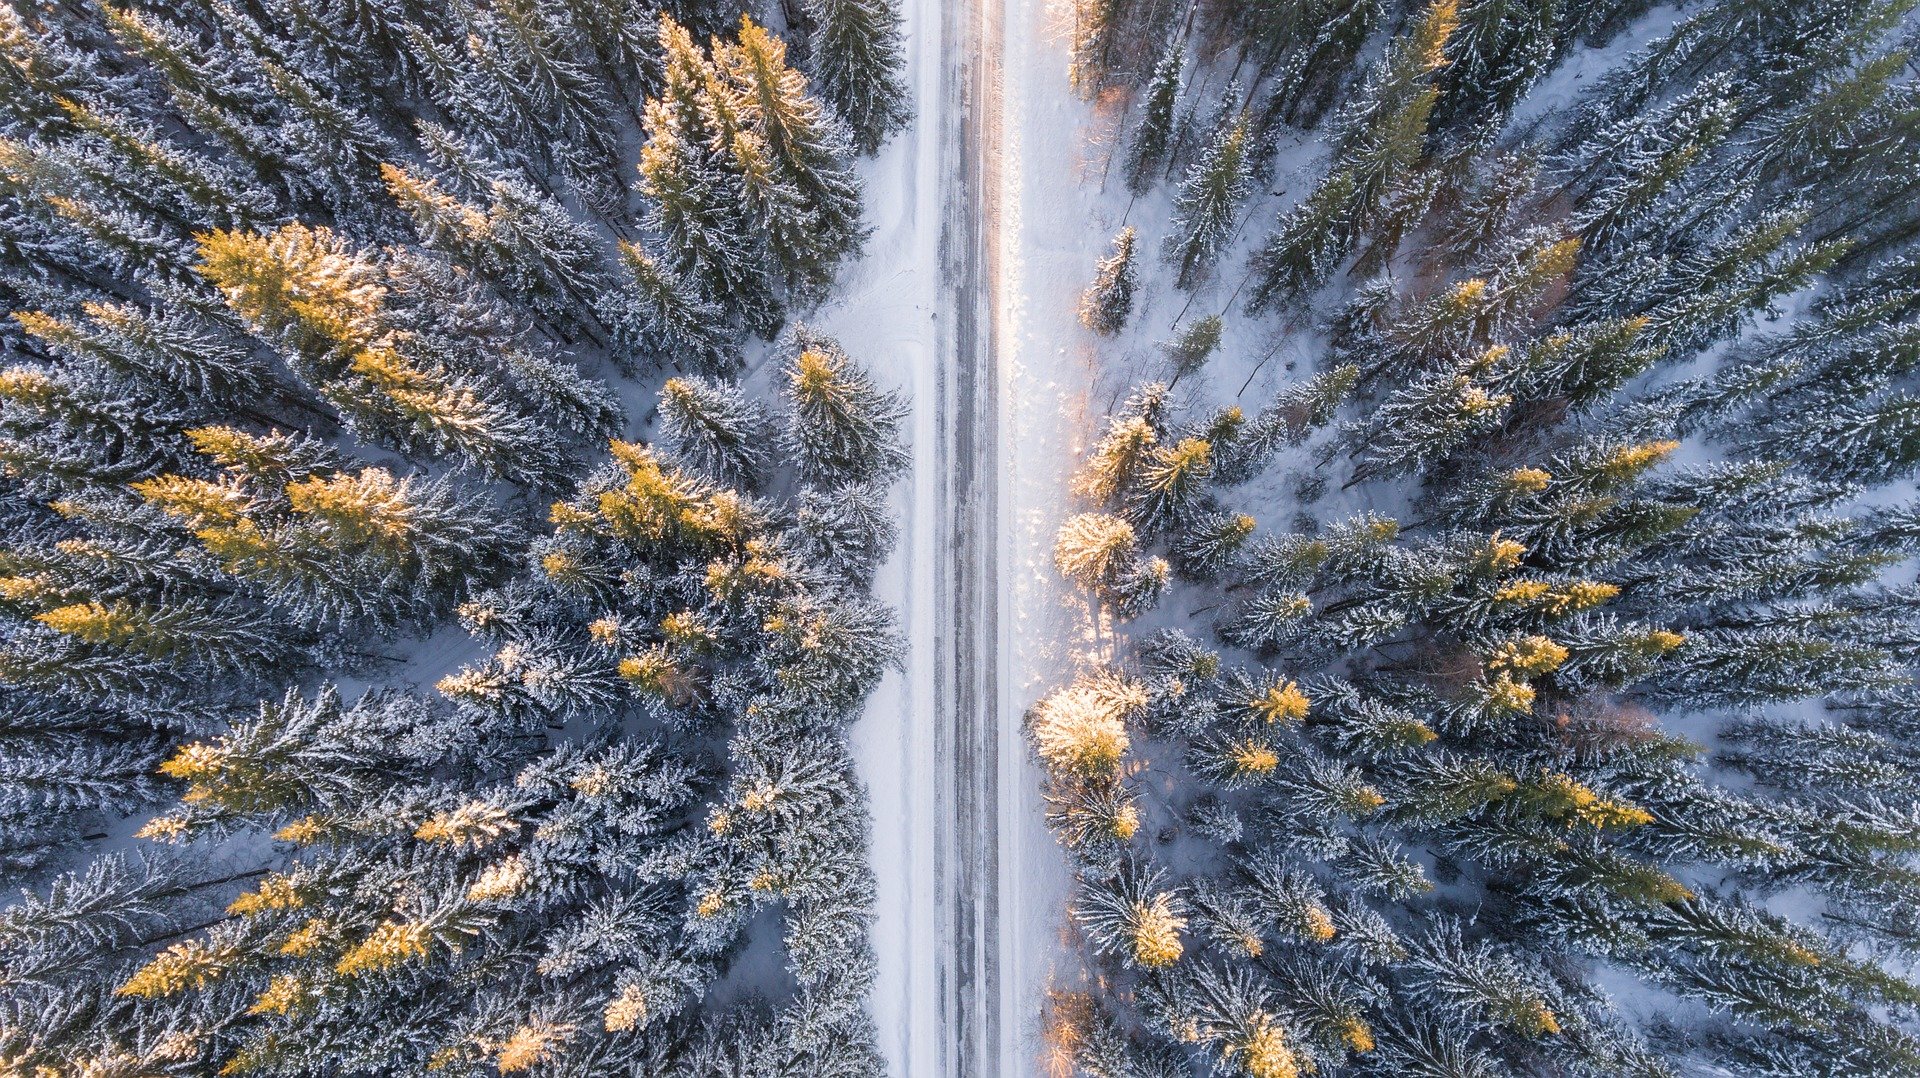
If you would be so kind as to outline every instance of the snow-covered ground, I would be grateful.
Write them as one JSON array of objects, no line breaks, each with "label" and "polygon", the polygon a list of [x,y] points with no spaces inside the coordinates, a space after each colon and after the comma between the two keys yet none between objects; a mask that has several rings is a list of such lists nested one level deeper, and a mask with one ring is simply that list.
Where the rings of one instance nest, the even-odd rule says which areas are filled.
[{"label": "snow-covered ground", "polygon": [[867,219],[873,230],[860,261],[845,274],[835,300],[813,317],[816,327],[836,337],[881,380],[911,395],[914,463],[893,501],[903,525],[898,546],[876,580],[876,594],[896,610],[909,648],[903,668],[887,675],[851,736],[861,775],[869,788],[874,824],[871,852],[879,890],[873,941],[880,967],[872,1006],[891,1075],[935,1074],[940,1051],[936,969],[939,958],[934,877],[936,767],[932,726],[936,640],[933,566],[940,553],[932,497],[944,463],[935,451],[938,389],[935,318],[938,301],[938,248],[941,213],[942,46],[937,3],[927,0],[906,4],[905,30],[914,119],[866,168]]},{"label": "snow-covered ground", "polygon": [[1000,799],[1001,1076],[1041,1074],[1039,1029],[1044,991],[1078,980],[1072,949],[1062,945],[1068,878],[1065,859],[1045,827],[1041,773],[1021,732],[1021,716],[1095,642],[1085,612],[1064,592],[1050,557],[1054,535],[1070,508],[1066,481],[1091,415],[1104,407],[1092,400],[1096,368],[1091,336],[1077,323],[1075,308],[1105,237],[1097,206],[1100,168],[1105,164],[1093,108],[1067,86],[1066,5],[1036,0],[990,0],[1004,5],[1003,138],[999,218],[1002,469],[1001,577],[1003,589]]}]

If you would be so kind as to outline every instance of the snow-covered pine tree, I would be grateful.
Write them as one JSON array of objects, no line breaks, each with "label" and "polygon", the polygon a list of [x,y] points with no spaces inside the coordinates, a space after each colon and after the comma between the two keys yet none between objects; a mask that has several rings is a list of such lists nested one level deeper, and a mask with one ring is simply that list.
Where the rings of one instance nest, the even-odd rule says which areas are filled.
[{"label": "snow-covered pine tree", "polygon": [[1137,195],[1145,193],[1158,178],[1174,142],[1185,55],[1184,40],[1172,39],[1154,68],[1153,74],[1144,91],[1143,112],[1128,149],[1125,164],[1128,189]]},{"label": "snow-covered pine tree", "polygon": [[697,471],[716,482],[745,489],[756,488],[768,464],[768,450],[772,429],[769,416],[735,386],[694,377],[670,378],[661,391],[660,408],[663,433],[677,455]]},{"label": "snow-covered pine tree", "polygon": [[[1247,117],[1225,112],[1187,174],[1175,202],[1175,213],[1165,250],[1167,260],[1178,267],[1177,285],[1183,289],[1195,286],[1232,235],[1238,207],[1247,194],[1254,156]],[[1230,87],[1226,98],[1231,104],[1238,92]]]},{"label": "snow-covered pine tree", "polygon": [[602,318],[611,323],[625,349],[674,366],[683,358],[696,369],[709,374],[729,374],[738,364],[738,346],[724,326],[724,313],[717,303],[705,297],[642,246],[622,241],[619,248],[624,276],[622,286],[608,293],[601,305]]},{"label": "snow-covered pine tree", "polygon": [[886,138],[905,125],[909,118],[908,92],[904,83],[904,58],[899,27],[900,17],[893,0],[805,0],[805,10],[812,23],[808,44],[808,68],[823,100],[830,104],[851,132],[855,149],[864,154],[875,153]]},{"label": "snow-covered pine tree", "polygon": [[786,372],[788,411],[786,445],[795,457],[801,474],[812,482],[860,482],[893,476],[906,463],[906,451],[898,438],[907,407],[899,395],[879,390],[834,341],[799,326],[793,336],[797,351]]},{"label": "snow-covered pine tree", "polygon": [[1109,254],[1097,264],[1095,279],[1081,298],[1079,316],[1083,325],[1097,333],[1110,336],[1121,331],[1132,312],[1138,276],[1133,257],[1137,231],[1130,226],[1122,229],[1113,239]]},{"label": "snow-covered pine tree", "polygon": [[749,231],[740,178],[727,159],[740,106],[735,89],[721,79],[718,69],[684,29],[663,13],[660,34],[667,61],[662,97],[648,100],[644,123],[647,139],[640,163],[641,189],[649,198],[649,227],[660,236],[671,268],[758,332],[777,326],[781,311],[769,279],[771,269],[757,239]]},{"label": "snow-covered pine tree", "polygon": [[1225,328],[1224,318],[1218,315],[1209,315],[1194,320],[1181,328],[1177,336],[1164,346],[1176,374],[1170,382],[1170,386],[1184,376],[1199,370],[1219,347]]},{"label": "snow-covered pine tree", "polygon": [[805,76],[787,65],[784,41],[743,16],[736,45],[718,48],[714,58],[736,90],[741,122],[756,132],[766,148],[767,166],[779,180],[793,187],[806,209],[814,231],[809,246],[782,260],[781,270],[787,286],[805,291],[824,287],[833,262],[852,254],[862,240],[859,186],[850,168],[851,147],[844,127],[809,93]]},{"label": "snow-covered pine tree", "polygon": [[281,346],[290,364],[329,403],[341,408],[353,424],[406,450],[453,455],[488,473],[522,479],[549,480],[565,465],[563,442],[537,418],[513,407],[498,374],[482,369],[452,370],[436,355],[433,340],[399,330],[389,306],[385,270],[328,230],[289,225],[269,234],[214,232],[201,239],[201,271],[249,326]]},{"label": "snow-covered pine tree", "polygon": [[813,552],[826,565],[857,584],[866,585],[893,548],[899,530],[891,514],[883,480],[828,489],[809,488],[803,492],[795,524]]},{"label": "snow-covered pine tree", "polygon": [[1439,0],[1422,11],[1391,44],[1362,87],[1336,118],[1330,137],[1333,153],[1330,171],[1318,186],[1283,218],[1254,263],[1258,281],[1248,303],[1253,310],[1291,301],[1319,287],[1351,252],[1361,235],[1375,226],[1391,195],[1412,182],[1426,151],[1426,133],[1440,92],[1431,79],[1447,64],[1447,45],[1459,22],[1455,0]]},{"label": "snow-covered pine tree", "polygon": [[1445,71],[1440,113],[1441,123],[1473,123],[1504,117],[1558,63],[1566,38],[1561,23],[1572,16],[1555,4],[1518,0],[1470,0],[1459,7],[1459,27],[1449,42],[1449,63]]}]

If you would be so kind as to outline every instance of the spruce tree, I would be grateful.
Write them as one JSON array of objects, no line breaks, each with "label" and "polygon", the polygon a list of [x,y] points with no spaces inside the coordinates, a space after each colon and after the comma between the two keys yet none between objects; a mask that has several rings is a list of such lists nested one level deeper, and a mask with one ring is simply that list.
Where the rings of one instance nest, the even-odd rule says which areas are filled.
[{"label": "spruce tree", "polygon": [[647,117],[648,140],[640,165],[642,189],[650,200],[650,226],[661,235],[673,272],[691,279],[700,290],[722,304],[756,330],[766,330],[777,322],[779,309],[768,289],[762,255],[747,231],[737,180],[678,131],[668,105],[660,101],[649,102]]},{"label": "spruce tree", "polygon": [[1383,403],[1366,428],[1352,428],[1353,445],[1367,454],[1354,473],[1354,482],[1405,471],[1437,460],[1461,446],[1474,435],[1492,431],[1512,399],[1510,394],[1489,392],[1509,354],[1503,346],[1497,346],[1451,370],[1442,371],[1412,383]]},{"label": "spruce tree", "polygon": [[1111,584],[1130,567],[1137,551],[1134,529],[1125,519],[1105,514],[1080,514],[1067,520],[1062,526],[1055,543],[1055,563],[1062,573],[1084,588],[1101,589]]},{"label": "spruce tree", "polygon": [[803,492],[795,524],[823,563],[858,584],[868,584],[881,563],[892,550],[898,533],[881,481],[822,490],[813,487]]},{"label": "spruce tree", "polygon": [[1258,281],[1248,300],[1248,309],[1257,312],[1302,298],[1327,281],[1349,250],[1358,224],[1352,203],[1356,179],[1350,172],[1335,172],[1299,204],[1287,212],[1251,262]]},{"label": "spruce tree", "polygon": [[808,41],[809,69],[823,99],[831,105],[850,130],[855,148],[862,154],[873,154],[886,138],[905,125],[909,117],[908,94],[903,82],[904,66],[898,12],[891,0],[807,0],[805,9],[813,27]]},{"label": "spruce tree", "polygon": [[1155,66],[1152,77],[1145,90],[1142,117],[1134,132],[1125,161],[1128,189],[1137,195],[1142,194],[1151,187],[1159,175],[1173,144],[1185,54],[1184,40],[1172,40]]},{"label": "spruce tree", "polygon": [[1182,328],[1180,334],[1164,346],[1175,371],[1174,383],[1184,376],[1198,371],[1219,347],[1224,328],[1224,319],[1217,315],[1210,315],[1195,320]]},{"label": "spruce tree", "polygon": [[724,317],[717,303],[704,297],[646,249],[623,241],[619,247],[624,274],[623,287],[609,294],[600,308],[627,349],[675,364],[683,357],[696,369],[711,374],[730,373],[738,362],[737,347],[722,323]]},{"label": "spruce tree", "polygon": [[1132,312],[1137,276],[1134,259],[1135,230],[1130,226],[1122,229],[1113,239],[1110,254],[1098,263],[1095,280],[1081,297],[1079,316],[1083,325],[1097,333],[1110,336],[1121,331]]},{"label": "spruce tree", "polygon": [[1209,268],[1230,237],[1239,204],[1247,195],[1252,164],[1251,128],[1244,117],[1226,116],[1210,137],[1198,160],[1190,167],[1175,202],[1175,214],[1166,248],[1167,260],[1178,267],[1177,285],[1183,289],[1193,287]]},{"label": "spruce tree", "polygon": [[1207,480],[1213,476],[1213,444],[1203,438],[1184,438],[1172,445],[1157,447],[1148,453],[1127,508],[1130,516],[1145,531],[1154,534],[1175,529],[1189,522],[1205,504]]},{"label": "spruce tree", "polygon": [[897,439],[906,408],[899,395],[880,391],[835,342],[803,328],[794,334],[798,351],[786,371],[788,411],[786,446],[795,456],[801,474],[813,482],[860,482],[893,476],[906,462],[905,450]]},{"label": "spruce tree", "polygon": [[1073,479],[1074,490],[1093,499],[1098,504],[1115,505],[1125,496],[1137,479],[1151,449],[1165,434],[1162,415],[1167,389],[1166,385],[1156,384],[1144,388],[1127,401],[1122,411],[1111,419],[1108,429]]},{"label": "spruce tree", "polygon": [[1446,73],[1442,112],[1463,120],[1505,116],[1556,63],[1564,41],[1561,23],[1569,17],[1557,5],[1526,0],[1472,0],[1459,8],[1459,28],[1449,43],[1450,62]]},{"label": "spruce tree", "polygon": [[663,432],[677,455],[700,473],[717,482],[749,489],[757,486],[768,464],[767,452],[771,427],[767,416],[736,387],[699,378],[671,378],[662,389],[660,406]]},{"label": "spruce tree", "polygon": [[202,238],[202,273],[222,291],[231,307],[255,329],[286,348],[291,365],[329,402],[341,408],[355,424],[406,449],[455,455],[485,472],[522,479],[549,480],[564,466],[564,445],[541,421],[513,407],[497,375],[483,369],[451,370],[435,353],[435,340],[397,328],[383,269],[326,230],[290,225],[268,235],[217,232]]},{"label": "spruce tree", "polygon": [[828,264],[855,251],[862,239],[859,188],[849,166],[850,149],[845,131],[807,91],[806,78],[786,64],[785,42],[743,16],[737,46],[723,46],[714,56],[738,94],[741,121],[755,130],[764,143],[773,174],[793,186],[811,212],[818,246],[806,257],[782,267],[789,283],[819,287]]},{"label": "spruce tree", "polygon": [[726,159],[734,133],[724,125],[737,124],[740,105],[733,87],[723,82],[714,63],[685,30],[663,13],[660,34],[666,57],[666,78],[661,97],[648,102],[643,122],[648,139],[639,164],[642,191],[649,197],[649,225],[662,238],[671,268],[762,333],[777,323],[780,313],[759,239],[749,232],[740,178]]}]

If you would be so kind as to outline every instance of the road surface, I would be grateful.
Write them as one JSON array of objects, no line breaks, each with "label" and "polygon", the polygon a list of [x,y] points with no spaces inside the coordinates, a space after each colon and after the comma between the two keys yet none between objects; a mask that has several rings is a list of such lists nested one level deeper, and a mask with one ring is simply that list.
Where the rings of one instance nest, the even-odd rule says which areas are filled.
[{"label": "road surface", "polygon": [[[874,936],[879,969],[873,1008],[890,1073],[898,1078],[1013,1078],[1033,1074],[1041,992],[1052,971],[1064,894],[1064,863],[1045,831],[1038,776],[1020,732],[1021,711],[1064,661],[1048,611],[1056,605],[1047,554],[1064,496],[1061,477],[1070,453],[1066,397],[1079,398],[1078,370],[1061,380],[1049,342],[1072,333],[1072,303],[1022,284],[1032,236],[1058,246],[1060,236],[1021,226],[1023,154],[1051,170],[1065,142],[1013,119],[1056,109],[1067,133],[1074,121],[1058,43],[1042,35],[1047,0],[903,0],[914,119],[866,171],[872,237],[838,300],[816,322],[912,397],[914,465],[894,497],[902,522],[902,543],[877,580],[877,592],[898,610],[909,653],[903,669],[883,682],[854,733],[856,756],[871,796],[878,895]],[[1014,98],[1007,85],[1032,86],[1034,97]]]},{"label": "road surface", "polygon": [[937,530],[945,544],[938,566],[938,622],[946,631],[936,663],[936,758],[943,765],[936,791],[936,818],[944,824],[936,843],[935,864],[942,941],[939,986],[943,1049],[940,1074],[955,1078],[999,1073],[1002,997],[999,837],[1000,833],[1001,665],[999,369],[997,359],[999,301],[998,250],[1001,145],[1000,10],[994,0],[957,0],[943,4],[944,74],[943,188],[947,194],[939,247],[943,285],[939,343],[943,471]]}]

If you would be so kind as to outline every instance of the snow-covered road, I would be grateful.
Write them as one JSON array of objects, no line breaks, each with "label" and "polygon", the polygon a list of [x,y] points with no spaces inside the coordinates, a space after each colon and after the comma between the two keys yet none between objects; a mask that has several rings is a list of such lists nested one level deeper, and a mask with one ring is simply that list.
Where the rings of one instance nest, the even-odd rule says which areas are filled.
[{"label": "snow-covered road", "polygon": [[[1066,496],[1062,476],[1086,394],[1055,341],[1073,339],[1070,281],[1029,278],[1040,245],[1059,246],[1066,219],[1029,231],[1025,176],[1058,177],[1086,110],[1065,91],[1063,44],[1048,32],[1046,0],[907,0],[904,13],[916,119],[868,169],[872,238],[837,300],[815,320],[913,398],[914,466],[895,499],[903,521],[902,542],[877,582],[880,594],[898,609],[910,656],[876,693],[854,735],[858,761],[872,797],[879,899],[874,935],[880,968],[873,1008],[891,1073],[904,1078],[1033,1074],[1037,1068],[1037,1027],[1043,990],[1056,971],[1066,874],[1043,824],[1039,778],[1020,733],[1020,715],[1072,650],[1046,553]],[[1076,264],[1090,241],[1077,236],[1065,252]],[[1032,126],[1035,116],[1052,116],[1060,129]]]},{"label": "snow-covered road", "polygon": [[998,70],[1001,48],[999,11],[992,3],[968,2],[943,6],[942,187],[946,193],[940,243],[942,314],[938,354],[942,370],[939,416],[942,467],[934,516],[945,546],[933,567],[937,581],[935,681],[936,815],[944,829],[936,836],[935,867],[941,941],[938,989],[943,1050],[938,1074],[957,1077],[998,1073],[1003,1005],[1000,866],[1002,733],[1007,722],[1002,705],[1002,598],[999,555],[1000,513],[999,246],[1001,100]]}]

